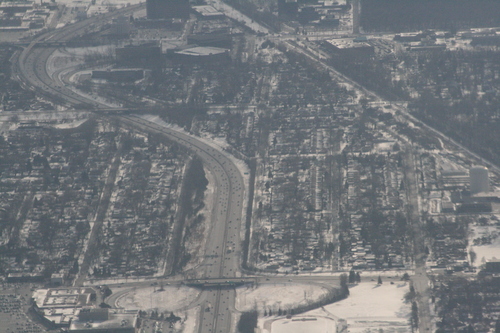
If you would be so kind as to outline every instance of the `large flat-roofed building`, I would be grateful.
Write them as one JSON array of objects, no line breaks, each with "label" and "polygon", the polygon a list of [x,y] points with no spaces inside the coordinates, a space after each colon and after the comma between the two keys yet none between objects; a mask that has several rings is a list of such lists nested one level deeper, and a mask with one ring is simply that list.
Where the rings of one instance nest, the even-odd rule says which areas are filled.
[{"label": "large flat-roofed building", "polygon": [[170,51],[168,55],[172,60],[180,62],[186,62],[191,63],[195,62],[200,63],[205,63],[230,60],[229,50],[221,48],[213,47],[201,47],[196,46],[192,47],[186,48],[179,50],[174,50]]},{"label": "large flat-roofed building", "polygon": [[443,187],[447,189],[456,188],[464,188],[469,182],[469,176],[466,170],[458,169],[442,169],[440,173],[440,178]]},{"label": "large flat-roofed building", "polygon": [[199,19],[205,20],[218,19],[224,18],[225,14],[221,12],[216,9],[212,6],[208,5],[203,5],[199,6],[194,6],[192,7]]},{"label": "large flat-roofed building", "polygon": [[62,288],[40,289],[35,291],[33,295],[34,308],[43,320],[52,326],[63,327],[69,327],[72,320],[77,318],[79,310],[85,307],[95,307],[97,291],[92,288],[72,288]]},{"label": "large flat-roofed building", "polygon": [[369,57],[375,55],[375,48],[367,42],[361,41],[362,42],[352,39],[332,39],[326,41],[325,46],[331,51],[335,54],[339,56],[354,57]]},{"label": "large flat-roofed building", "polygon": [[34,2],[28,1],[5,1],[0,3],[0,10],[1,12],[14,14],[12,13],[24,13],[29,10],[33,8]]},{"label": "large flat-roofed building", "polygon": [[7,282],[40,282],[44,280],[44,276],[40,273],[9,273],[7,277]]},{"label": "large flat-roofed building", "polygon": [[146,8],[147,18],[152,20],[177,18],[188,19],[190,11],[190,4],[188,0],[146,0]]}]

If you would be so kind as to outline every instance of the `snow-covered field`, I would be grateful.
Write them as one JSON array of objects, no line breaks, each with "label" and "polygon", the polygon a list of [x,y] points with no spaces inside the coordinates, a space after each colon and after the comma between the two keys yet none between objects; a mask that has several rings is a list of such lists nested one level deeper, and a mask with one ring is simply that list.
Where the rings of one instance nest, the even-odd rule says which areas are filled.
[{"label": "snow-covered field", "polygon": [[307,333],[311,332],[332,333],[336,333],[336,322],[334,319],[325,317],[304,317],[306,316],[289,319],[285,319],[277,320],[273,322],[271,327],[272,333]]},{"label": "snow-covered field", "polygon": [[326,288],[317,285],[295,284],[272,284],[268,285],[262,285],[257,288],[237,289],[236,308],[241,311],[247,311],[251,310],[255,307],[262,312],[269,309],[275,312],[281,308],[283,310],[299,305],[307,304],[313,301],[317,300],[321,297],[326,295],[328,291]]},{"label": "snow-covered field", "polygon": [[178,287],[170,287],[166,286],[163,291],[156,291],[160,287],[153,287],[139,288],[121,295],[117,300],[115,305],[120,308],[124,308],[128,310],[135,310],[156,309],[159,311],[174,311],[188,307],[197,298],[201,291],[184,286]]},{"label": "snow-covered field", "polygon": [[483,226],[475,225],[471,227],[471,236],[469,240],[469,244],[473,244],[474,239],[490,239],[485,243],[491,242],[490,244],[476,245],[472,245],[472,249],[476,254],[476,260],[474,264],[478,266],[484,263],[489,260],[496,259],[500,259],[500,226],[491,225]]},{"label": "snow-covered field", "polygon": [[[259,320],[259,327],[262,333],[282,333],[337,332],[337,327],[347,327],[347,332],[355,333],[386,332],[412,332],[409,325],[410,305],[404,303],[404,295],[410,290],[407,282],[395,281],[392,285],[388,279],[383,279],[383,284],[379,286],[374,281],[361,283],[350,287],[350,296],[346,299],[289,319],[281,317],[269,317]],[[306,320],[316,318],[317,320],[312,321]],[[299,319],[294,322],[290,319]]]},{"label": "snow-covered field", "polygon": [[306,314],[314,314],[323,315],[327,312],[339,318],[346,320],[349,328],[349,332],[353,333],[378,332],[381,328],[385,332],[411,332],[408,322],[411,309],[409,304],[405,304],[403,300],[405,294],[409,291],[409,286],[406,282],[396,281],[392,285],[386,278],[383,284],[379,286],[374,282],[364,282],[354,286],[350,287],[350,295],[347,299],[324,307],[325,310],[320,309],[312,311]]}]

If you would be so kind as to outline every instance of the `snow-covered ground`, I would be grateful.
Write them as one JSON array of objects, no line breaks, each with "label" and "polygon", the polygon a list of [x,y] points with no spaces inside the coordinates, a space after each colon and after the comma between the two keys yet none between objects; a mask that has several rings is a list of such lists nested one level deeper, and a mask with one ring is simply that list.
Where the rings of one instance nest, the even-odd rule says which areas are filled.
[{"label": "snow-covered ground", "polygon": [[184,322],[184,328],[182,332],[185,333],[194,333],[196,332],[197,324],[197,318],[199,317],[200,307],[195,307],[197,308],[192,308],[185,311],[185,314],[184,314],[186,318]]},{"label": "snow-covered ground", "polygon": [[377,332],[381,329],[385,332],[410,332],[411,330],[408,324],[411,309],[409,304],[405,304],[403,300],[405,295],[409,290],[409,286],[407,282],[395,281],[393,285],[385,278],[383,285],[377,285],[376,282],[365,282],[350,287],[350,296],[346,299],[336,303],[326,306],[322,309],[312,311],[306,314],[325,315],[325,312],[346,320],[349,328],[349,332],[354,333]]},{"label": "snow-covered ground", "polygon": [[[223,139],[219,138],[197,137],[191,134],[183,128],[175,124],[168,123],[163,120],[158,116],[149,114],[144,114],[142,115],[134,115],[140,118],[155,123],[156,125],[163,126],[167,128],[171,128],[175,130],[202,140],[206,144],[219,151],[231,160],[239,170],[244,182],[245,188],[249,188],[250,172],[248,167],[246,163],[232,155],[227,151],[231,146]],[[246,204],[247,200],[245,200],[245,204],[242,208],[245,213],[246,210]],[[242,216],[242,221],[245,221],[245,216]]]},{"label": "snow-covered ground", "polygon": [[410,305],[404,303],[404,295],[410,290],[407,282],[395,281],[392,285],[388,279],[383,279],[383,285],[377,285],[375,281],[365,282],[350,287],[350,296],[346,299],[306,313],[287,319],[283,317],[266,317],[258,321],[262,333],[283,333],[338,332],[337,328],[348,326],[347,332],[355,333],[386,332],[412,332],[409,325]]},{"label": "snow-covered ground", "polygon": [[236,308],[240,311],[249,311],[256,307],[259,311],[270,310],[276,312],[280,309],[285,310],[296,306],[310,303],[319,299],[327,294],[328,289],[317,285],[295,284],[271,284],[267,285],[261,285],[257,288],[237,289]]},{"label": "snow-covered ground", "polygon": [[200,291],[196,289],[184,286],[178,287],[173,287],[165,286],[163,291],[156,291],[160,288],[158,286],[154,287],[139,288],[125,293],[118,298],[115,305],[117,307],[129,310],[135,310],[156,309],[159,311],[173,311],[186,308],[199,296]]},{"label": "snow-covered ground", "polygon": [[[99,6],[107,6],[112,5],[120,7],[123,7],[129,5],[133,5],[138,4],[145,1],[141,0],[115,0],[111,1],[105,0],[101,0],[103,1],[96,1],[96,5]],[[63,4],[69,7],[78,7],[87,6],[91,5],[92,1],[90,0],[57,0],[56,3],[59,4]]]},{"label": "snow-covered ground", "polygon": [[82,119],[80,120],[76,120],[71,122],[59,123],[52,126],[53,127],[59,129],[67,129],[74,128],[78,127],[87,121],[87,119]]},{"label": "snow-covered ground", "polygon": [[314,332],[329,333],[333,333],[337,332],[336,327],[336,322],[334,319],[326,317],[312,317],[303,316],[299,317],[295,317],[290,319],[283,319],[274,321],[271,325],[271,329],[272,333],[305,333]]},{"label": "snow-covered ground", "polygon": [[474,240],[481,239],[487,240],[484,242],[479,243],[476,245],[472,245],[472,249],[476,254],[476,260],[474,264],[477,266],[479,266],[483,264],[487,261],[494,259],[500,259],[500,226],[496,225],[491,225],[483,226],[475,225],[470,228],[471,233],[469,241],[469,244],[474,244]]}]

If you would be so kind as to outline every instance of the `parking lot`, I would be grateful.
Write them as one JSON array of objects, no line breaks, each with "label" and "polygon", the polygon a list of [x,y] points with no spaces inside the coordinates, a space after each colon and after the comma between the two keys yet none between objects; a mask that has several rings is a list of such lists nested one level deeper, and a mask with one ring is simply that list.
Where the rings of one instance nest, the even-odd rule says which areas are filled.
[{"label": "parking lot", "polygon": [[11,333],[32,333],[43,332],[45,331],[41,325],[34,322],[26,315],[26,312],[29,307],[29,300],[31,296],[31,291],[32,285],[28,284],[21,284],[5,283],[0,286],[0,333],[8,332]]}]

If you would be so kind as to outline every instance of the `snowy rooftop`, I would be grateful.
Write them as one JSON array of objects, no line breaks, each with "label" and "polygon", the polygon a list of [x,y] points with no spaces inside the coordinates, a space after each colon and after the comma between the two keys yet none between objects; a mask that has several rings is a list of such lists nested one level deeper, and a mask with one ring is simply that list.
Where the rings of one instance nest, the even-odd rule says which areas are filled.
[{"label": "snowy rooftop", "polygon": [[328,43],[340,49],[357,48],[366,47],[370,47],[370,44],[369,44],[365,42],[356,42],[352,39],[331,39],[326,41],[328,42]]},{"label": "snowy rooftop", "polygon": [[196,11],[201,15],[205,17],[212,17],[224,15],[224,14],[216,9],[212,6],[208,5],[204,5],[200,6],[193,6],[192,8]]},{"label": "snowy rooftop", "polygon": [[195,56],[204,56],[227,53],[225,52],[229,51],[226,49],[214,47],[192,47],[194,48],[185,49],[175,53],[179,54]]}]

